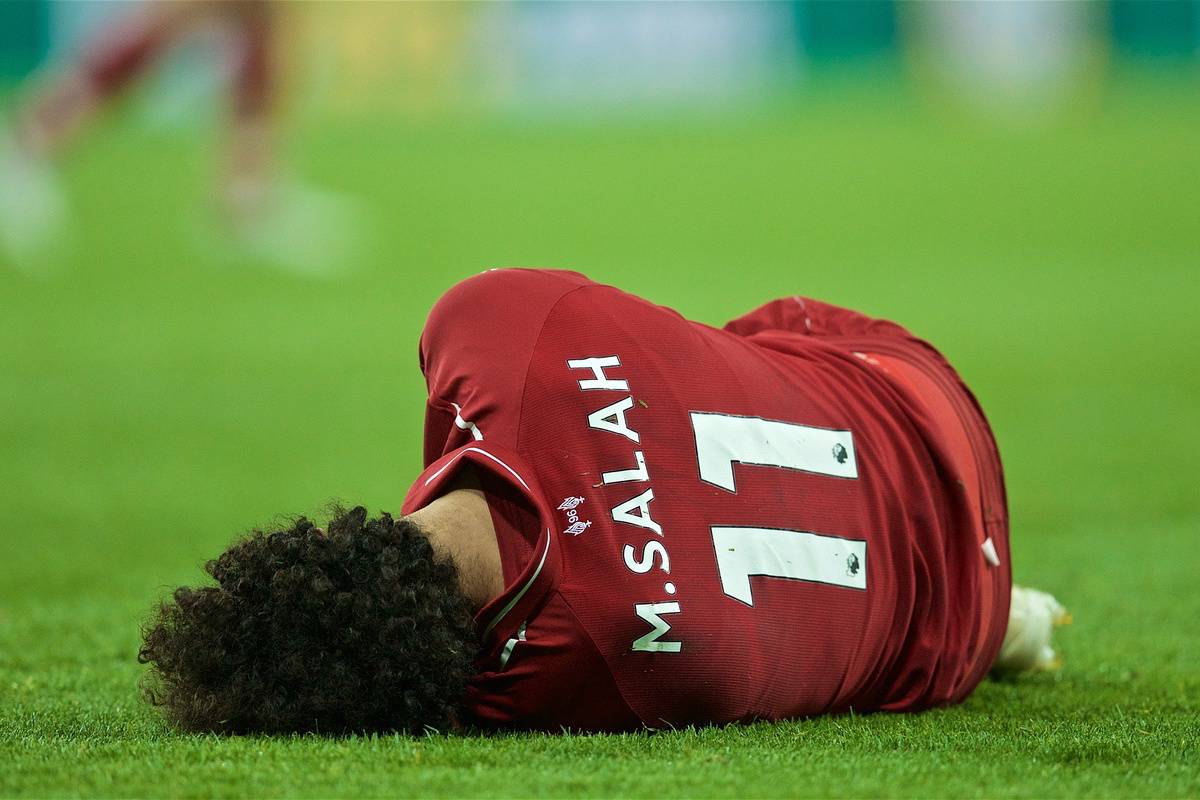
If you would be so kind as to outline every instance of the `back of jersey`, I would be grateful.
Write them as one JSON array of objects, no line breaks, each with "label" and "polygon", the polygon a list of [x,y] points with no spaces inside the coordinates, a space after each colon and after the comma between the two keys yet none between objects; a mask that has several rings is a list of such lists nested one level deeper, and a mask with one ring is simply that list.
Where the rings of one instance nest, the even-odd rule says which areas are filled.
[{"label": "back of jersey", "polygon": [[563,524],[564,575],[559,590],[601,651],[626,701],[648,725],[679,724],[798,716],[846,707],[879,708],[905,690],[894,670],[909,640],[918,573],[939,565],[914,564],[916,529],[937,536],[942,521],[928,457],[901,413],[899,398],[853,355],[813,339],[798,353],[784,354],[728,332],[686,321],[679,315],[608,287],[594,285],[561,298],[545,321],[528,372],[518,449],[535,467],[552,504],[577,504]]}]

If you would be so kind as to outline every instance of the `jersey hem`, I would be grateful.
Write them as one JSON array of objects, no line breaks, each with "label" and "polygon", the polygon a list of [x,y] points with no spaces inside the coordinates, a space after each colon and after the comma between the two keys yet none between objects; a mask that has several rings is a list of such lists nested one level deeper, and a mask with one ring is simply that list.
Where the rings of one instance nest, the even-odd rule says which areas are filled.
[{"label": "jersey hem", "polygon": [[651,729],[640,713],[638,713],[625,695],[620,685],[608,664],[603,652],[577,614],[572,604],[562,592],[556,587],[553,591],[559,598],[570,612],[576,623],[576,630],[585,637],[603,663],[614,688],[617,694],[632,716],[636,718],[643,729]]}]

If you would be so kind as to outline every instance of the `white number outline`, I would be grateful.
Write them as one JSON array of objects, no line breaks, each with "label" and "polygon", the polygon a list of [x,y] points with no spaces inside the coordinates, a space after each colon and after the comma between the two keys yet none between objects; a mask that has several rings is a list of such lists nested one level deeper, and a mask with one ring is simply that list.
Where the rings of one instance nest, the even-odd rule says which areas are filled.
[{"label": "white number outline", "polygon": [[700,442],[696,425],[696,417],[733,419],[740,420],[753,420],[768,424],[802,429],[813,434],[821,435],[834,434],[830,438],[846,447],[850,470],[842,470],[853,474],[840,474],[823,470],[754,461],[744,461],[737,459],[731,459],[731,472],[735,469],[732,464],[767,467],[848,480],[857,480],[857,456],[853,441],[853,432],[847,429],[813,426],[765,417],[750,415],[739,415],[717,412],[690,411],[689,418],[693,433],[694,450],[701,481],[736,495],[736,475],[733,483],[734,489],[703,477],[703,460],[700,454]]},{"label": "white number outline", "polygon": [[[698,473],[701,481],[737,495],[736,464],[767,467],[849,480],[858,480],[857,461],[852,432],[845,429],[819,427],[755,416],[693,411],[688,414],[692,427]],[[744,605],[754,607],[751,578],[755,576],[834,586],[866,592],[867,541],[843,536],[767,526],[714,524],[709,526],[717,569],[725,595]],[[839,461],[833,472],[805,462],[805,458],[791,458],[792,463],[804,462],[813,468],[770,463],[761,460],[743,461],[735,456],[737,445],[729,441],[746,431],[735,428],[715,431],[707,426],[697,429],[696,417],[710,418],[719,417],[758,421],[764,423],[756,433],[769,443],[769,433],[784,428],[793,436],[809,433],[825,438],[824,446],[832,442],[845,448],[846,461]],[[830,547],[844,542],[846,552],[835,552],[838,558],[847,557],[846,576],[854,580],[829,579],[834,571],[829,565],[818,565],[809,576],[754,570],[754,560],[776,563],[810,560],[818,556],[828,557]],[[748,537],[767,531],[803,535],[803,540],[779,540],[786,548],[772,547],[769,539],[763,542],[752,539],[742,543],[758,550],[750,559],[721,557],[718,542],[718,531],[724,536],[736,530],[746,531]],[[702,458],[701,432],[709,443],[718,444],[730,459],[719,458],[719,463],[729,463],[729,486],[704,478],[704,465],[714,460]],[[745,572],[727,573],[731,563],[749,564]],[[857,570],[850,572],[849,555],[857,558]],[[838,460],[831,449],[832,459]]]}]

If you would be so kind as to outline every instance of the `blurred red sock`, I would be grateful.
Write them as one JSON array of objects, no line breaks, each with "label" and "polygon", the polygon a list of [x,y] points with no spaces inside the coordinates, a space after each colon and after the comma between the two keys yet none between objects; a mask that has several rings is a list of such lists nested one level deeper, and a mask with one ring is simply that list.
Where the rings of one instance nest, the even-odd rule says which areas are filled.
[{"label": "blurred red sock", "polygon": [[102,34],[85,55],[80,64],[81,73],[98,97],[103,100],[122,89],[156,60],[175,33],[170,17],[152,13],[136,13]]},{"label": "blurred red sock", "polygon": [[38,94],[21,114],[22,121],[17,130],[18,140],[30,152],[45,156],[57,152],[91,112],[129,84],[156,60],[175,35],[178,27],[176,15],[155,13],[160,9],[152,5],[150,10],[133,14],[106,30],[87,47],[80,61]]},{"label": "blurred red sock", "polygon": [[234,110],[239,118],[259,119],[269,114],[275,86],[272,41],[273,15],[268,4],[246,4],[237,18],[242,39],[233,78]]}]

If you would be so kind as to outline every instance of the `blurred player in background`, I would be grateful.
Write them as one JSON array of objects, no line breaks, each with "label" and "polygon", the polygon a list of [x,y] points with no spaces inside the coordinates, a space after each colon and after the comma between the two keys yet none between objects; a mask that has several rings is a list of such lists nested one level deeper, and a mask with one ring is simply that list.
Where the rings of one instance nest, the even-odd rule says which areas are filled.
[{"label": "blurred player in background", "polygon": [[[66,223],[67,206],[56,175],[55,162],[89,121],[153,68],[176,45],[202,27],[216,27],[225,37],[217,68],[228,74],[230,105],[227,161],[220,181],[218,201],[226,224],[248,254],[292,271],[323,274],[348,262],[328,251],[339,248],[335,228],[352,216],[346,201],[281,177],[274,162],[275,118],[279,82],[276,39],[280,7],[266,0],[153,0],[140,6],[87,43],[77,60],[55,74],[37,78],[29,99],[17,110],[10,131],[0,133],[0,244],[17,264],[29,266],[60,235]],[[318,242],[322,231],[332,234]]]},{"label": "blurred player in background", "polygon": [[[715,329],[574,272],[493,270],[454,286],[433,308],[420,340],[420,358],[427,385],[424,471],[409,489],[400,518],[339,511],[324,529],[302,519],[287,529],[252,535],[206,565],[219,585],[178,589],[148,628],[140,659],[153,664],[148,696],[184,729],[241,732],[445,729],[459,725],[564,730],[621,730],[791,718],[836,711],[913,711],[962,701],[993,667],[1018,671],[1054,666],[1049,632],[1065,613],[1049,594],[1012,587],[1004,480],[993,434],[973,396],[937,350],[896,324],[799,296],[776,300]],[[392,413],[394,398],[382,398],[380,413]]]}]

